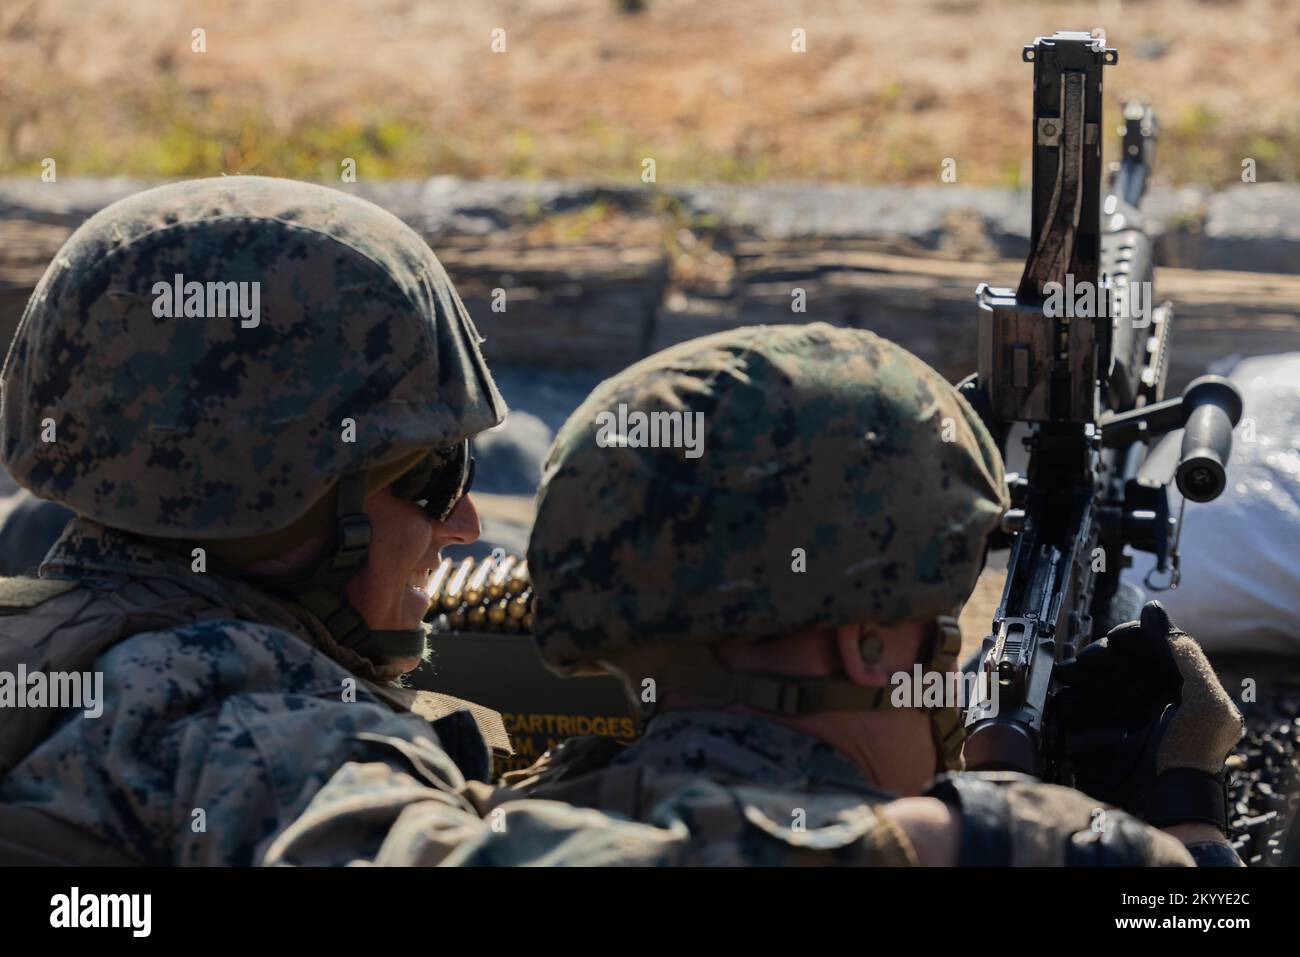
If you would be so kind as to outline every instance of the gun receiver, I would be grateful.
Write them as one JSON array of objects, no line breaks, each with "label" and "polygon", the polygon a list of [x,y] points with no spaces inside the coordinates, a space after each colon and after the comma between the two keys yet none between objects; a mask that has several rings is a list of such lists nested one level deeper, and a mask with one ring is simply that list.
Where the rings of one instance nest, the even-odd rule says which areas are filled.
[{"label": "gun receiver", "polygon": [[1177,540],[1183,516],[1170,517],[1165,486],[1137,474],[1151,442],[1169,430],[1185,427],[1182,459],[1175,475],[1185,500],[1208,501],[1220,493],[1241,402],[1234,386],[1219,377],[1202,377],[1179,398],[1163,399],[1172,307],[1152,302],[1153,253],[1140,208],[1152,170],[1157,129],[1154,113],[1140,102],[1125,104],[1122,157],[1102,198],[1102,70],[1119,59],[1099,31],[1040,37],[1023,49],[1023,59],[1034,64],[1032,221],[1029,254],[1017,290],[979,286],[978,373],[960,385],[1003,448],[1012,423],[1027,423],[1028,475],[1008,475],[1012,505],[1001,526],[1012,551],[1000,606],[981,652],[981,682],[966,715],[968,768],[1017,770],[1067,784],[1073,779],[1052,721],[1055,663],[1073,656],[1115,621],[1115,603],[1126,546],[1155,553],[1158,569],[1177,585]]}]

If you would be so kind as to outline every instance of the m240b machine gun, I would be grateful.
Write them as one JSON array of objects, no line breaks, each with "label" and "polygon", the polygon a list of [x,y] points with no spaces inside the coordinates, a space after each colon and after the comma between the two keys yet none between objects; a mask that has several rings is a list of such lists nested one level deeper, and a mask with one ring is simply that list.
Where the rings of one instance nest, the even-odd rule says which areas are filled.
[{"label": "m240b machine gun", "polygon": [[[981,652],[979,688],[967,710],[966,767],[1015,770],[1067,785],[1074,780],[1053,716],[1054,669],[1115,623],[1136,616],[1116,610],[1123,604],[1119,584],[1126,546],[1154,553],[1159,584],[1148,578],[1148,588],[1176,587],[1182,511],[1171,517],[1166,486],[1175,481],[1185,503],[1211,501],[1223,491],[1233,429],[1241,413],[1241,396],[1226,379],[1209,375],[1196,380],[1176,398],[1163,397],[1172,311],[1169,303],[1153,305],[1153,251],[1140,208],[1154,160],[1156,121],[1150,108],[1134,101],[1125,105],[1122,157],[1102,195],[1102,74],[1118,54],[1097,31],[1041,37],[1023,48],[1023,60],[1033,64],[1033,170],[1030,251],[1017,290],[979,286],[978,372],[960,385],[1004,449],[1012,425],[1027,429],[1028,475],[1009,477],[1012,504],[1000,531],[1010,549],[1009,568],[999,608]],[[1161,474],[1147,455],[1154,440],[1180,427],[1184,434],[1176,467]]]}]

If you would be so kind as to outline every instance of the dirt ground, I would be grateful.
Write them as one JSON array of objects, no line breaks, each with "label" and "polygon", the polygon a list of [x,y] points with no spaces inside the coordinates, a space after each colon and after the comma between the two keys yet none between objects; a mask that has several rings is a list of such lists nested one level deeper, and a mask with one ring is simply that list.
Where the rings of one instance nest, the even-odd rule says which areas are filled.
[{"label": "dirt ground", "polygon": [[[1158,105],[1164,129],[1159,178],[1169,182],[1221,184],[1239,179],[1243,157],[1255,158],[1260,181],[1300,177],[1300,59],[1291,52],[1300,35],[1300,5],[1291,0],[986,0],[645,0],[642,13],[620,12],[636,0],[280,0],[272,5],[250,0],[6,0],[0,14],[0,173],[35,172],[45,156],[58,160],[60,174],[192,176],[242,172],[334,179],[345,156],[357,159],[359,176],[586,176],[633,181],[653,157],[658,182],[792,180],[917,182],[937,180],[944,157],[955,158],[960,183],[1016,183],[1025,173],[1030,66],[1020,62],[1019,48],[1038,34],[1103,26],[1121,58],[1108,77],[1109,116],[1122,93],[1144,93]],[[191,51],[194,29],[205,30],[206,52]],[[805,30],[807,52],[792,51],[795,30]],[[492,52],[493,29],[504,30],[504,52]]]}]

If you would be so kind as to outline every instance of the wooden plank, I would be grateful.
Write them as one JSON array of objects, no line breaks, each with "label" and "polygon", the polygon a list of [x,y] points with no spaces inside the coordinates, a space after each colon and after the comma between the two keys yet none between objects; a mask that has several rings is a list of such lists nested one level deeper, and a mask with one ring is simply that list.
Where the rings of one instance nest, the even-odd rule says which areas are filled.
[{"label": "wooden plank", "polygon": [[[591,368],[610,372],[676,342],[741,325],[819,320],[872,329],[900,343],[954,379],[975,367],[975,286],[982,281],[1014,286],[1023,265],[1017,261],[968,261],[898,243],[875,240],[731,240],[722,234],[694,238],[691,256],[645,241],[646,230],[638,229],[639,242],[539,243],[523,230],[507,230],[489,237],[438,237],[435,241],[443,262],[485,337],[488,361],[501,364]],[[1160,268],[1156,293],[1175,302],[1170,389],[1178,389],[1214,360],[1230,354],[1252,355],[1300,349],[1300,276]],[[35,283],[72,228],[68,223],[0,217],[0,341],[7,342]],[[805,290],[806,312],[792,312],[791,290]],[[497,289],[505,291],[505,311],[493,309]]]}]

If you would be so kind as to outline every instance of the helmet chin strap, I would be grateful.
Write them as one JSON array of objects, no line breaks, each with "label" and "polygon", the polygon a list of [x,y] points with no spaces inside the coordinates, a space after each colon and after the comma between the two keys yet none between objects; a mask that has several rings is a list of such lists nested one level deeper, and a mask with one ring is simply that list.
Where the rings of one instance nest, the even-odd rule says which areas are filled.
[{"label": "helmet chin strap", "polygon": [[[963,745],[966,737],[962,711],[959,706],[950,705],[930,709],[931,726],[936,750],[938,773],[964,770]],[[934,622],[935,632],[929,667],[931,671],[945,676],[957,673],[961,644],[961,634],[957,616],[942,615],[936,617]]]},{"label": "helmet chin strap", "polygon": [[259,585],[296,603],[318,618],[339,644],[374,662],[406,658],[421,658],[426,650],[428,625],[412,630],[372,630],[347,599],[346,584],[366,566],[372,538],[372,526],[364,508],[366,482],[365,473],[351,473],[338,480],[335,528],[332,545],[313,567],[295,574],[254,577]]},{"label": "helmet chin strap", "polygon": [[[738,703],[761,712],[789,717],[826,711],[865,711],[894,709],[890,686],[864,687],[844,677],[792,677],[783,675],[734,672],[721,665],[708,645],[674,649],[654,670],[666,686],[691,697],[706,707],[721,708]],[[963,769],[962,747],[965,735],[959,710],[954,706],[925,707],[929,714],[932,736],[935,746],[938,772]],[[960,631],[956,617],[941,614],[933,620],[926,659],[920,663],[925,671],[945,675],[953,674],[961,647]],[[883,651],[883,644],[874,644],[863,651],[878,660]]]}]

